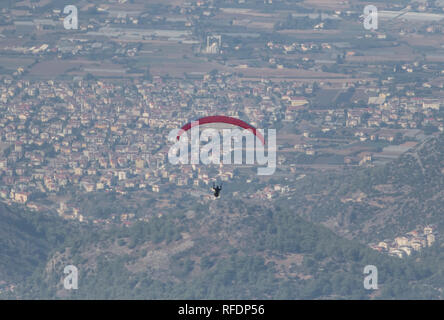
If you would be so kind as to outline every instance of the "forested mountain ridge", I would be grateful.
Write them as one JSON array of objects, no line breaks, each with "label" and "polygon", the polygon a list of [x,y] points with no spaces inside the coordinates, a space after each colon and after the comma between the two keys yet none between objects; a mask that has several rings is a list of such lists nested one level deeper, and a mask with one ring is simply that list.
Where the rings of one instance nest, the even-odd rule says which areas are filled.
[{"label": "forested mountain ridge", "polygon": [[[350,299],[392,298],[440,299],[443,284],[439,282],[443,269],[443,257],[438,246],[429,248],[413,258],[401,259],[379,253],[362,244],[339,237],[325,227],[315,225],[280,207],[258,207],[247,202],[239,215],[229,214],[230,204],[221,201],[218,206],[204,209],[193,217],[176,212],[147,222],[139,222],[128,228],[112,228],[105,232],[92,231],[73,241],[67,242],[65,247],[53,253],[45,266],[40,267],[14,294],[23,298],[119,299],[123,298],[154,299]],[[75,265],[79,270],[79,289],[68,291],[63,288],[63,268],[67,265]],[[374,291],[363,288],[363,268],[369,264],[378,266],[379,280],[379,289]]]},{"label": "forested mountain ridge", "polygon": [[[259,206],[250,198],[243,201],[224,197],[204,205],[167,212],[161,217],[154,217],[147,222],[139,221],[128,227],[112,226],[106,229],[66,224],[60,226],[58,218],[23,217],[30,227],[1,229],[14,244],[25,230],[31,230],[29,237],[37,235],[36,244],[43,243],[34,250],[17,253],[20,259],[36,259],[40,261],[35,268],[30,268],[14,292],[3,293],[1,297],[10,298],[134,299],[331,299],[442,299],[444,264],[441,241],[409,257],[402,259],[374,251],[368,247],[367,241],[408,230],[419,224],[434,224],[442,231],[441,212],[443,138],[441,136],[427,142],[386,166],[354,170],[341,176],[328,174],[307,177],[301,180],[292,199],[274,199]],[[377,265],[379,277],[379,289],[374,291],[363,288],[363,270],[366,265]],[[75,265],[79,271],[79,289],[68,291],[63,288],[64,268],[68,265]],[[12,270],[19,261],[12,261],[4,270]]]},{"label": "forested mountain ridge", "polygon": [[39,271],[45,265],[53,251],[60,246],[66,245],[71,237],[75,237],[82,236],[78,224],[74,223],[67,223],[62,219],[51,214],[38,214],[23,210],[23,208],[15,206],[8,206],[0,202],[0,293],[4,292],[6,288],[11,288],[19,286],[27,281],[32,274]]},{"label": "forested mountain ridge", "polygon": [[79,230],[77,224],[68,224],[63,219],[47,214],[36,214],[15,206],[10,207],[0,202],[0,279],[8,283],[16,283],[21,281],[32,274],[36,269],[45,264],[52,250],[64,243]]},{"label": "forested mountain ridge", "polygon": [[18,281],[31,274],[35,266],[42,262],[46,257],[46,253],[50,244],[39,235],[37,230],[22,217],[5,205],[0,202],[0,281],[7,283]]}]

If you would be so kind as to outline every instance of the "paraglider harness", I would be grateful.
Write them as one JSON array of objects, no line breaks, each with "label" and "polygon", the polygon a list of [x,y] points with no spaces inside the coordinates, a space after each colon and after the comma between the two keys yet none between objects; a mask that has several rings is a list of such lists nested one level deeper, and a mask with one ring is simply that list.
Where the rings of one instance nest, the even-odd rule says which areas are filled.
[{"label": "paraglider harness", "polygon": [[216,198],[219,197],[220,192],[222,189],[222,183],[220,186],[216,186],[213,182],[213,186],[212,188],[214,191],[214,195]]}]

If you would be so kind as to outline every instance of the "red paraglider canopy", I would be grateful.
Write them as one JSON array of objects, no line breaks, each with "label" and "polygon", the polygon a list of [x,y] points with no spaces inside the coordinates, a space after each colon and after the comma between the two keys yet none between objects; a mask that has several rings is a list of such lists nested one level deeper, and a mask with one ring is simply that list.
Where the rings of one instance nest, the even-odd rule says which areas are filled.
[{"label": "red paraglider canopy", "polygon": [[226,116],[215,115],[217,116],[210,116],[204,117],[192,122],[185,124],[178,133],[177,140],[179,140],[181,135],[185,132],[192,128],[193,122],[197,122],[197,125],[201,125],[211,123],[225,123],[237,126],[247,130],[250,130],[256,137],[260,139],[263,145],[265,145],[265,140],[262,134],[249,124],[239,119]]}]

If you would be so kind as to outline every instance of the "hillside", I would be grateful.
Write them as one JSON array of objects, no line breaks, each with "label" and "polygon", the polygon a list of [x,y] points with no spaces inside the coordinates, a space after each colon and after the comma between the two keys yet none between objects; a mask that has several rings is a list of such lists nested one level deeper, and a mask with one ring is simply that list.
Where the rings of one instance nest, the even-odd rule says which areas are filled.
[{"label": "hillside", "polygon": [[47,215],[36,215],[30,212],[24,211],[20,208],[6,206],[6,205],[0,202],[0,289],[12,286],[16,286],[29,278],[37,270],[45,265],[52,251],[61,244],[68,243],[68,239],[71,235],[75,235],[78,230],[75,225],[68,224],[60,218]]},{"label": "hillside", "polygon": [[294,211],[312,222],[324,224],[337,233],[350,239],[357,239],[364,243],[381,240],[408,232],[418,227],[429,225],[433,225],[439,234],[443,235],[444,229],[443,212],[444,204],[444,135],[440,135],[421,144],[395,161],[383,166],[351,170],[344,174],[325,174],[307,177],[297,186],[292,199],[280,199],[283,207]]},{"label": "hillside", "polygon": [[[46,298],[119,299],[123,298],[156,299],[326,299],[338,298],[347,299],[392,298],[442,298],[438,287],[431,279],[442,271],[442,263],[438,262],[439,250],[424,252],[424,261],[403,260],[378,253],[361,244],[341,238],[323,226],[317,226],[300,218],[291,212],[264,207],[259,207],[245,203],[239,215],[230,214],[230,203],[220,202],[217,210],[214,205],[200,213],[188,214],[170,212],[170,215],[147,222],[140,222],[128,228],[113,228],[105,232],[86,234],[53,255],[46,265],[33,275],[17,294],[25,298]],[[80,270],[79,289],[74,291],[63,290],[63,267],[69,264],[75,264]],[[374,292],[363,289],[363,267],[369,264],[378,265],[380,290]]]},{"label": "hillside", "polygon": [[32,224],[24,217],[6,206],[0,203],[0,282],[12,283],[18,281],[31,274],[34,268],[46,260],[50,244],[43,238]]},{"label": "hillside", "polygon": [[[416,227],[433,224],[442,235],[443,135],[424,143],[388,166],[360,169],[341,175],[326,174],[307,177],[301,180],[292,197],[265,202],[260,206],[249,198],[243,201],[223,197],[206,205],[183,203],[181,210],[168,210],[160,217],[154,217],[147,222],[139,221],[128,227],[111,226],[106,229],[84,227],[73,232],[67,228],[79,228],[68,223],[54,234],[53,222],[38,219],[23,227],[4,206],[5,219],[11,227],[0,229],[9,239],[9,256],[13,245],[21,246],[22,253],[2,267],[5,272],[20,271],[18,266],[32,257],[46,263],[38,265],[30,276],[9,297],[34,298],[175,299],[225,299],[370,299],[374,298],[442,299],[444,260],[441,241],[439,237],[434,245],[403,259],[374,251],[368,247],[368,242],[395,236]],[[77,266],[80,272],[79,289],[74,291],[63,290],[63,267],[70,264]],[[370,264],[378,266],[379,288],[376,292],[363,289],[363,267]],[[29,263],[22,266],[26,268],[28,275],[32,268]],[[40,233],[34,231],[38,221]],[[48,241],[51,237],[59,240]]]}]

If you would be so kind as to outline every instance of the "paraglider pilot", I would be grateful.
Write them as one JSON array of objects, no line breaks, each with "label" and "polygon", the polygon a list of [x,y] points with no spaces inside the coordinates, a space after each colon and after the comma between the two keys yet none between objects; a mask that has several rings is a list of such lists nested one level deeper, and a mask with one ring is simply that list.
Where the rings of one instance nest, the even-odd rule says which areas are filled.
[{"label": "paraglider pilot", "polygon": [[220,186],[216,186],[213,182],[213,186],[212,188],[214,191],[214,195],[216,198],[219,197],[220,192],[222,189],[222,183]]}]

